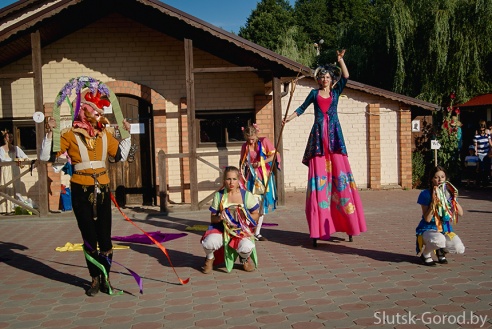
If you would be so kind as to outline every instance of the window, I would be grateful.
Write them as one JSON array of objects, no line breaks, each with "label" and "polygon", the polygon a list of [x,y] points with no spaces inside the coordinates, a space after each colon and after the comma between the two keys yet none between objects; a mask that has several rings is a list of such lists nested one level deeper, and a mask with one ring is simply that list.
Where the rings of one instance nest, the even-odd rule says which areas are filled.
[{"label": "window", "polygon": [[7,130],[13,134],[13,144],[17,146],[23,150],[27,155],[31,155],[36,154],[36,131],[35,124],[33,120],[3,120],[0,123],[0,127],[2,131]]},{"label": "window", "polygon": [[215,146],[223,147],[232,144],[242,144],[244,141],[242,127],[246,127],[253,122],[254,116],[254,111],[249,111],[219,112],[201,112],[197,111],[196,116],[198,136],[198,147]]},{"label": "window", "polygon": [[32,151],[30,150],[36,151],[36,130],[35,126],[31,123],[27,124],[18,124],[14,123],[14,144],[19,147],[24,151]]},{"label": "window", "polygon": [[[37,150],[36,131],[36,127],[35,122],[31,119],[18,119],[14,120],[10,119],[6,119],[4,120],[0,120],[0,130],[2,131],[6,130],[13,134],[13,145],[17,146],[23,150],[28,156],[36,156]],[[71,116],[60,116],[60,130],[71,126]]]}]

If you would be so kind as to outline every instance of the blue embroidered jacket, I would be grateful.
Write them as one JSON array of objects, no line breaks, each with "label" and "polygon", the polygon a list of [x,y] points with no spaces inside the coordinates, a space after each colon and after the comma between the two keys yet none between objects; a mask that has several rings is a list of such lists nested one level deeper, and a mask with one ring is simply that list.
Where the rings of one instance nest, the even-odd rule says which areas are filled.
[{"label": "blue embroidered jacket", "polygon": [[[301,106],[297,108],[295,112],[299,116],[304,113],[307,107],[312,103],[314,104],[314,109],[315,119],[308,140],[305,152],[302,161],[303,164],[308,165],[309,160],[314,157],[324,155],[324,150],[323,143],[327,142],[322,140],[323,134],[324,114],[317,103],[318,89],[311,91]],[[338,116],[337,109],[339,97],[343,90],[347,82],[347,78],[341,77],[341,78],[332,90],[331,93],[332,101],[327,113],[329,122],[328,132],[329,140],[328,148],[331,153],[340,153],[347,156],[347,152]]]}]

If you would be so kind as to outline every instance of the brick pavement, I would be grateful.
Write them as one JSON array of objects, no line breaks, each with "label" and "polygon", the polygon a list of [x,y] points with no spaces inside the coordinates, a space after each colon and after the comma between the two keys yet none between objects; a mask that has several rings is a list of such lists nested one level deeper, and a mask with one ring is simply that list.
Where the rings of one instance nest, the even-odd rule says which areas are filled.
[{"label": "brick pavement", "polygon": [[[481,323],[472,324],[487,316],[483,329],[492,327],[492,258],[489,234],[492,227],[492,188],[474,191],[459,190],[465,214],[455,228],[466,246],[466,254],[461,256],[449,255],[449,264],[432,267],[421,266],[414,253],[415,246],[414,229],[419,220],[420,210],[416,202],[419,190],[361,191],[369,231],[349,243],[344,234],[335,234],[330,241],[320,241],[318,248],[312,249],[303,210],[304,192],[287,192],[287,204],[266,217],[266,222],[279,224],[264,228],[262,232],[271,241],[258,243],[259,270],[248,274],[237,268],[229,273],[218,267],[210,276],[198,272],[204,257],[199,242],[201,232],[185,231],[186,226],[208,223],[209,215],[207,210],[192,212],[174,207],[168,216],[162,216],[152,209],[126,209],[126,213],[146,231],[159,231],[168,233],[187,232],[186,237],[164,243],[180,277],[191,279],[187,285],[180,285],[164,255],[155,246],[131,244],[129,250],[115,250],[115,260],[135,270],[144,278],[144,294],[140,294],[132,277],[119,266],[113,266],[112,284],[128,292],[121,296],[110,297],[101,293],[92,298],[85,296],[84,289],[89,283],[82,252],[55,252],[55,248],[69,242],[81,242],[76,224],[70,213],[57,219],[6,218],[0,219],[0,328],[233,328],[237,329],[258,328],[364,328],[369,327],[400,328],[479,328]],[[115,211],[113,234],[120,236],[141,233]]]}]

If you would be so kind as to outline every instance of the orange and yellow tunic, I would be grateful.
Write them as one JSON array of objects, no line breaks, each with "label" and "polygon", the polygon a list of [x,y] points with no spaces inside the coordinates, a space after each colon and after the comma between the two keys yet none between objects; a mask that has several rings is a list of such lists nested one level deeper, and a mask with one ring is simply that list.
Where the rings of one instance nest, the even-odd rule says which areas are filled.
[{"label": "orange and yellow tunic", "polygon": [[[114,136],[105,129],[97,133],[95,137],[89,137],[85,130],[78,128],[73,128],[61,134],[60,145],[60,150],[56,155],[57,157],[67,152],[75,169],[72,177],[71,182],[83,185],[94,185],[94,178],[89,175],[100,175],[97,178],[99,184],[109,184],[109,177],[106,172],[106,165],[107,155],[115,157],[118,151],[119,142]],[[89,164],[86,160],[90,160]]]}]

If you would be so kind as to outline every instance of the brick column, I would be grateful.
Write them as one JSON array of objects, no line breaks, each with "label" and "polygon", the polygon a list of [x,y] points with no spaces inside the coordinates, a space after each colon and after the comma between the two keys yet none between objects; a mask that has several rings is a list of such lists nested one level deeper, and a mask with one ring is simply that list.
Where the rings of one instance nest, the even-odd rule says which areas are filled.
[{"label": "brick column", "polygon": [[381,187],[381,149],[380,126],[380,104],[369,104],[368,107],[367,123],[368,131],[368,146],[369,152],[368,156],[369,168],[369,172],[368,187],[375,190],[379,190]]},{"label": "brick column", "polygon": [[273,103],[272,96],[266,95],[255,95],[254,99],[256,118],[256,124],[258,124],[260,131],[260,137],[265,137],[269,139],[273,143],[275,143],[274,128]]},{"label": "brick column", "polygon": [[[61,188],[61,178],[62,172],[55,173],[51,163],[47,163],[47,174],[48,184],[47,182],[48,189],[47,194],[48,192],[48,199],[49,203],[48,206],[48,210],[52,212],[59,210],[60,194]],[[45,103],[44,108],[46,118],[53,116],[53,111],[54,103]]]},{"label": "brick column", "polygon": [[408,106],[400,107],[400,111],[398,113],[398,130],[399,152],[399,183],[403,189],[409,188],[410,190],[412,187],[412,163],[411,159],[412,147],[411,116],[411,112]]}]

